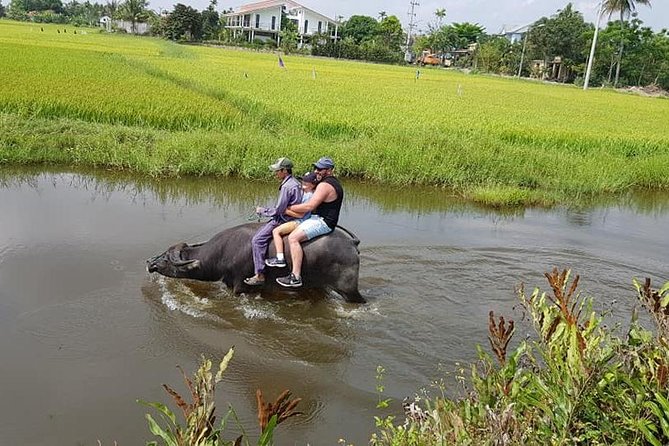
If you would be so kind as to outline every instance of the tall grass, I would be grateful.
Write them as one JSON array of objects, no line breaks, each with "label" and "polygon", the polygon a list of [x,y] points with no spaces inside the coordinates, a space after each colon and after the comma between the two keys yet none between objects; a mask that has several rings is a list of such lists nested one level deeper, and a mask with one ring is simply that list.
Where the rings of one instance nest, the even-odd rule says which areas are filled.
[{"label": "tall grass", "polygon": [[[303,168],[325,153],[336,159],[339,174],[391,184],[426,184],[448,187],[483,203],[504,204],[567,201],[579,196],[669,187],[669,101],[593,90],[586,92],[570,87],[425,69],[416,81],[414,68],[369,64],[285,55],[286,70],[278,68],[276,55],[203,47],[187,47],[155,39],[103,34],[93,30],[57,34],[58,26],[0,21],[0,60],[9,61],[0,65],[0,118],[4,131],[0,138],[0,163],[74,163],[132,169],[157,175],[265,175],[267,162],[278,156],[290,156]],[[72,131],[63,133],[52,130],[65,127]]]}]

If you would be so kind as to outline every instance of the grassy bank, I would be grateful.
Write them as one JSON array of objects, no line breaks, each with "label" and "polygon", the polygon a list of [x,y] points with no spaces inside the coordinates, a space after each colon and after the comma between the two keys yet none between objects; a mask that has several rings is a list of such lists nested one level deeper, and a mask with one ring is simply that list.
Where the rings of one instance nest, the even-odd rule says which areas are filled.
[{"label": "grassy bank", "polygon": [[567,202],[575,197],[642,189],[669,188],[669,101],[602,91],[583,92],[575,88],[425,69],[417,80],[415,68],[386,66],[315,58],[283,56],[287,69],[278,68],[276,55],[202,47],[187,47],[155,39],[101,34],[95,30],[66,29],[61,26],[26,24],[0,20],[0,60],[11,62],[0,64],[0,164],[46,163],[79,164],[134,170],[155,175],[213,175],[266,176],[267,162],[279,156],[291,156],[302,170],[324,153],[337,160],[339,174],[399,185],[419,183],[447,187],[475,200],[492,205]]}]

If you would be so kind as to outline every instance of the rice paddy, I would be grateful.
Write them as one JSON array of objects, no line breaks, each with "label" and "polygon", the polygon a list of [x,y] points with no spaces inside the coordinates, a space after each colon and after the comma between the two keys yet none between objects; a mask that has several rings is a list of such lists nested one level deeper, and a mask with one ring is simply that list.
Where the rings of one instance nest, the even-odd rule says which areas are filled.
[{"label": "rice paddy", "polygon": [[418,77],[415,67],[386,66],[321,58],[282,55],[287,69],[279,68],[275,54],[206,47],[192,47],[152,38],[105,34],[93,29],[0,21],[0,164],[51,163],[85,165],[136,171],[152,175],[234,175],[246,177],[267,177],[267,164],[278,156],[291,156],[299,170],[306,170],[312,161],[325,154],[336,159],[338,175],[401,186],[418,183],[439,186],[489,205],[569,203],[577,198],[609,193],[621,194],[638,189],[669,189],[669,101],[602,90],[583,91],[575,87],[422,68]]}]

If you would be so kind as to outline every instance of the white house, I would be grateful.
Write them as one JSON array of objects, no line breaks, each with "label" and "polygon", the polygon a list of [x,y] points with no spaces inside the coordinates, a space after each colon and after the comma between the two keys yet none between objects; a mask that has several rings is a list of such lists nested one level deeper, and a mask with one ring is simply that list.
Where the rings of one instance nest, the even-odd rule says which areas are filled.
[{"label": "white house", "polygon": [[101,17],[99,21],[100,27],[104,28],[107,32],[111,32],[112,21],[111,17],[105,15]]},{"label": "white house", "polygon": [[148,23],[140,22],[136,22],[133,31],[133,26],[131,22],[122,20],[114,20],[110,17],[105,15],[101,17],[99,21],[100,27],[104,28],[106,31],[110,32],[114,29],[123,29],[125,32],[130,33],[142,34],[146,34],[150,31],[151,27]]},{"label": "white house", "polygon": [[242,6],[229,13],[223,14],[222,18],[225,28],[232,30],[235,36],[243,35],[249,42],[257,38],[264,40],[276,40],[278,45],[280,41],[281,21],[282,14],[296,24],[300,43],[302,44],[315,34],[325,34],[336,40],[339,26],[337,21],[297,3],[291,0],[267,0]]}]

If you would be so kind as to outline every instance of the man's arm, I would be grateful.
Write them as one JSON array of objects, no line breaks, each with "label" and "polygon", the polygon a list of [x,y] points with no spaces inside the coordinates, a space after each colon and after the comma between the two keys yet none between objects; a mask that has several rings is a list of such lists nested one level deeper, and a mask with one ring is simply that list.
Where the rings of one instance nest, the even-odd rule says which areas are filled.
[{"label": "man's arm", "polygon": [[284,214],[285,215],[286,215],[293,218],[302,218],[306,213],[307,212],[301,213],[299,213],[294,211],[289,208],[287,208]]},{"label": "man's arm", "polygon": [[334,192],[334,188],[330,184],[322,182],[318,184],[315,191],[313,196],[305,203],[297,204],[290,206],[291,211],[304,214],[305,213],[310,212],[317,208],[328,196],[332,192]]},{"label": "man's arm", "polygon": [[[260,214],[266,217],[273,217],[276,215],[284,215],[289,204],[291,200],[297,199],[297,193],[292,190],[293,188],[286,187],[282,187],[280,191],[280,195],[276,205],[274,208],[264,208]],[[301,187],[299,190],[301,191]]]}]

